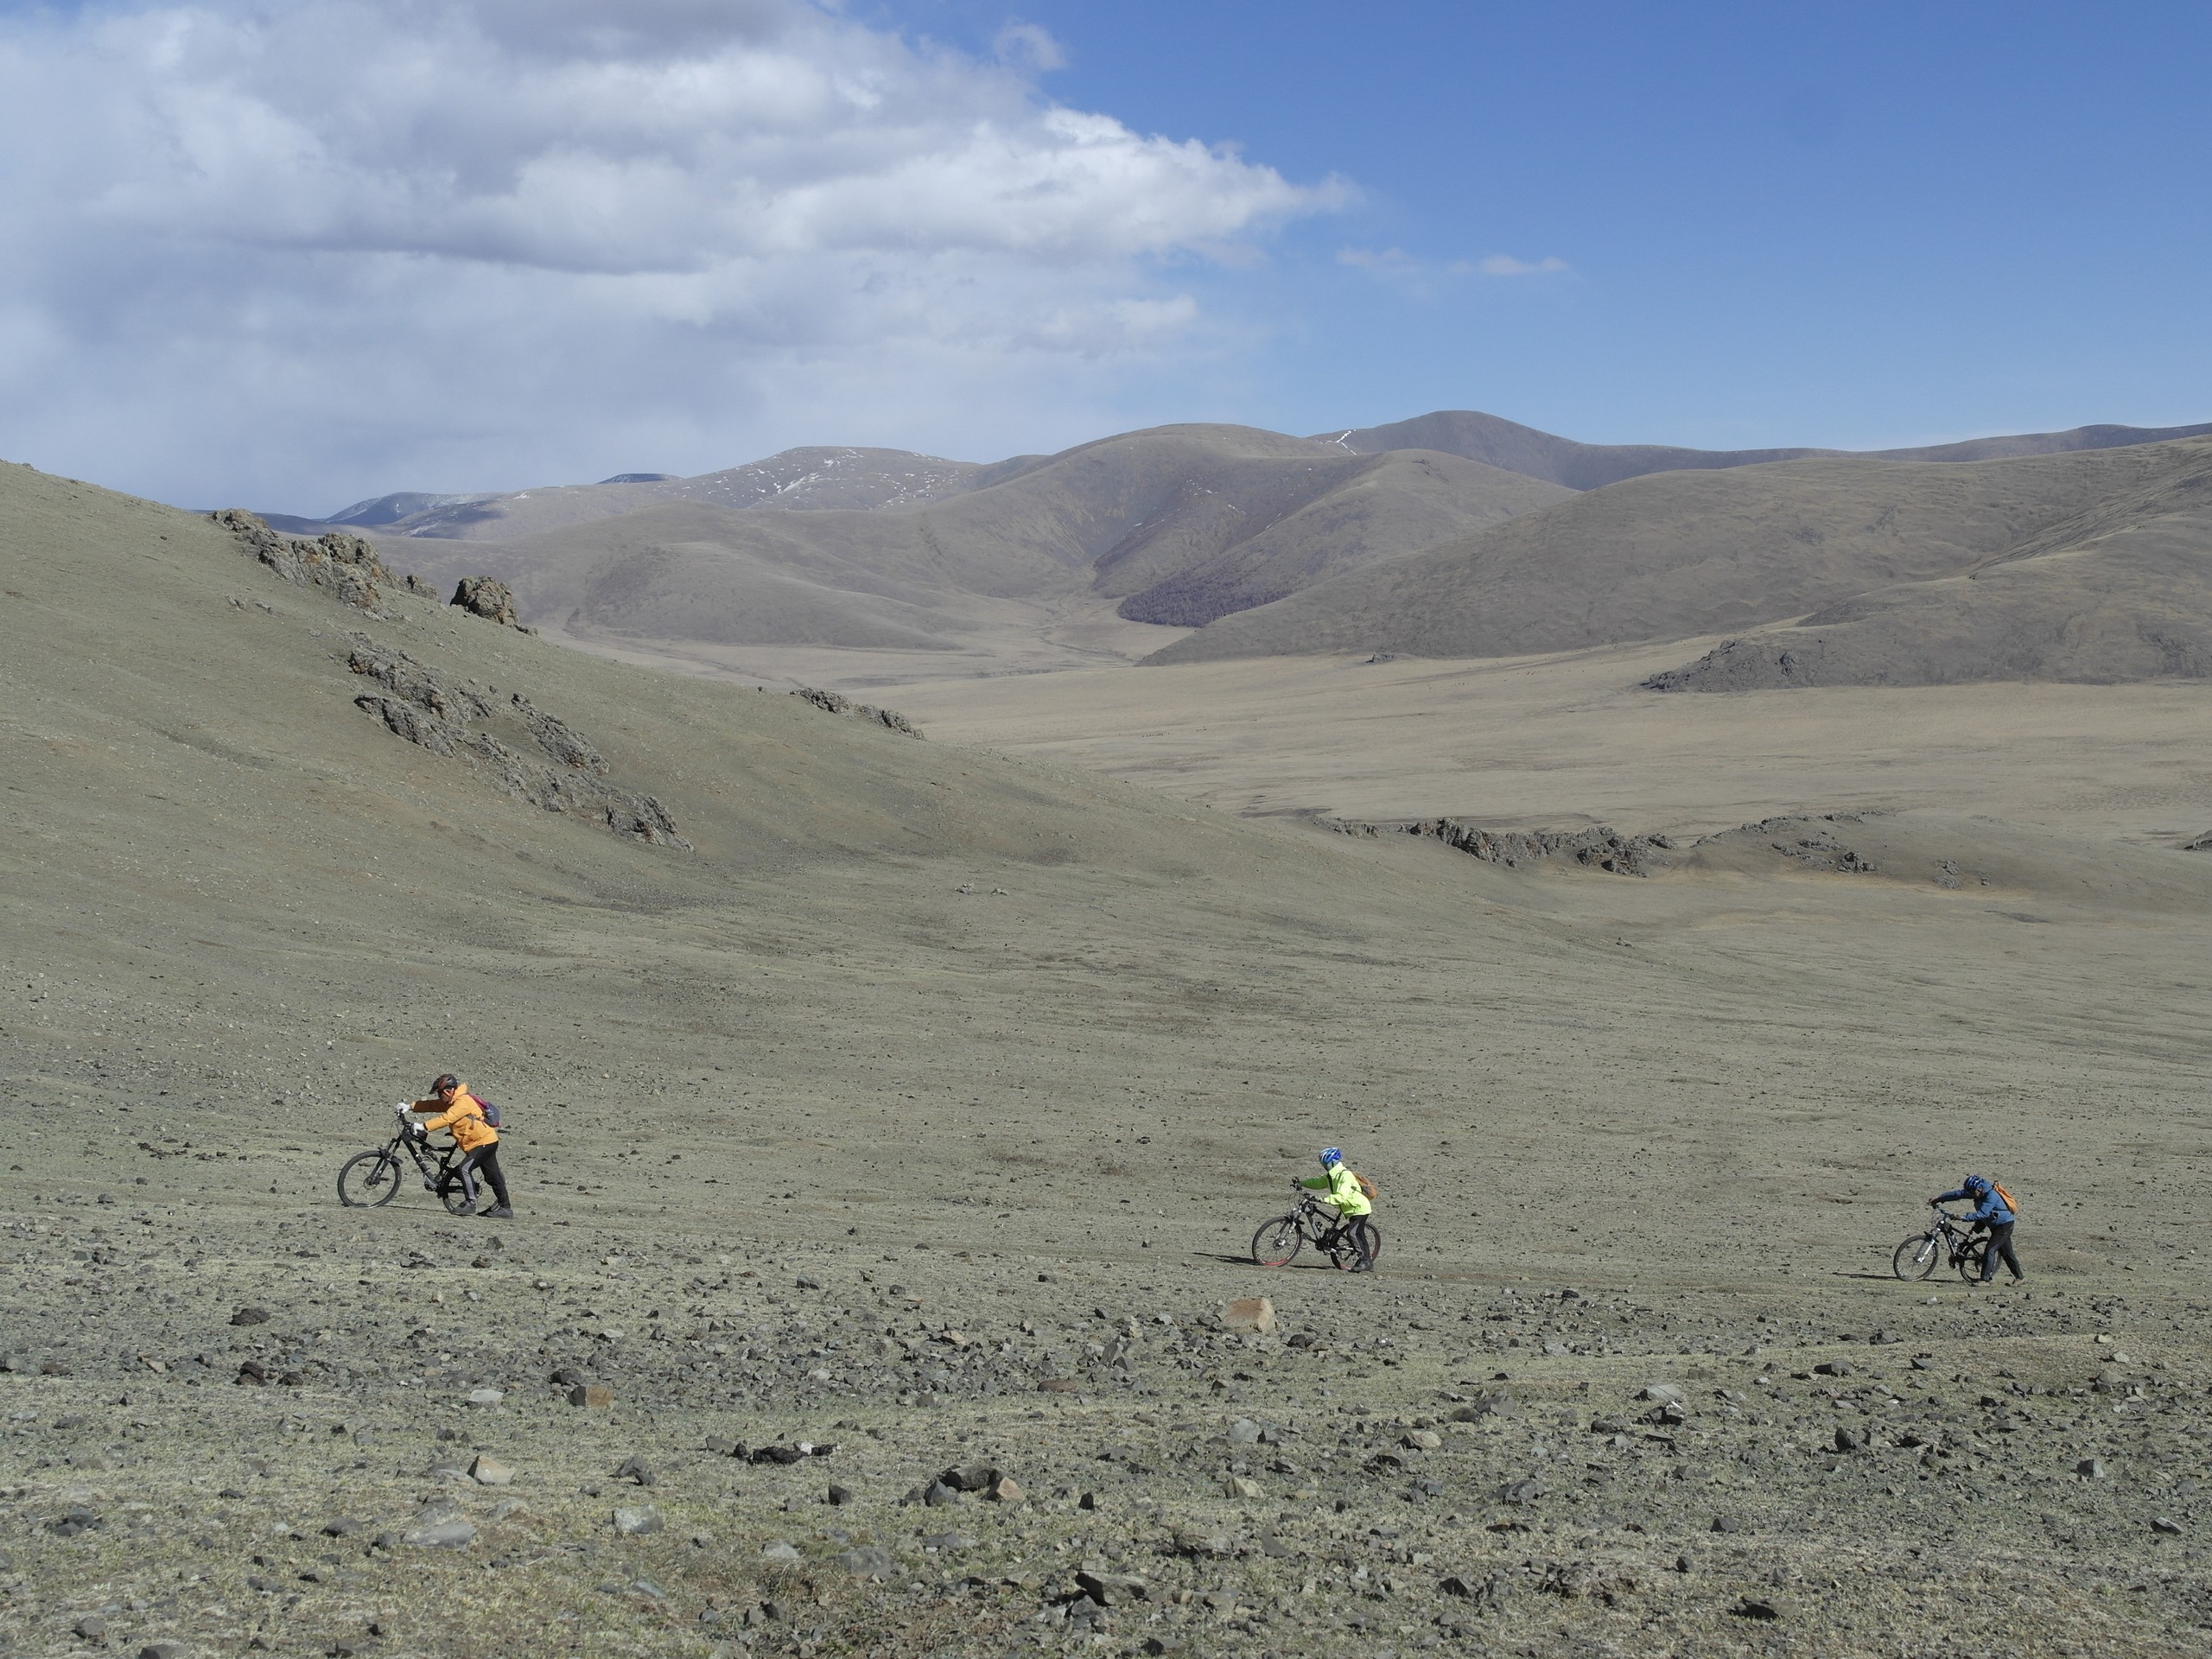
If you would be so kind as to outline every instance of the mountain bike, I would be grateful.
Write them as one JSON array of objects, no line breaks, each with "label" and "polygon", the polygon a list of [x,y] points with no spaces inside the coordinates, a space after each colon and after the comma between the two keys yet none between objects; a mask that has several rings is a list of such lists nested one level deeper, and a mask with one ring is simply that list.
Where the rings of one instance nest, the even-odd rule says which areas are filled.
[{"label": "mountain bike", "polygon": [[1909,1281],[1928,1279],[1947,1257],[1965,1280],[1977,1281],[1980,1278],[1987,1245],[1986,1238],[1975,1236],[1964,1224],[1964,1217],[1935,1206],[1928,1229],[1903,1241],[1893,1254],[1892,1270],[1897,1279]]},{"label": "mountain bike", "polygon": [[1382,1237],[1370,1217],[1341,1217],[1323,1206],[1310,1192],[1304,1192],[1294,1210],[1263,1224],[1252,1238],[1251,1258],[1256,1265],[1271,1268],[1287,1266],[1309,1242],[1339,1270],[1356,1271],[1371,1268],[1379,1256]]},{"label": "mountain bike", "polygon": [[349,1207],[379,1207],[391,1201],[406,1180],[404,1158],[411,1161],[426,1190],[435,1192],[449,1212],[458,1213],[469,1200],[459,1168],[465,1152],[457,1144],[435,1147],[403,1119],[391,1141],[382,1147],[356,1154],[342,1166],[336,1179],[340,1203]]}]

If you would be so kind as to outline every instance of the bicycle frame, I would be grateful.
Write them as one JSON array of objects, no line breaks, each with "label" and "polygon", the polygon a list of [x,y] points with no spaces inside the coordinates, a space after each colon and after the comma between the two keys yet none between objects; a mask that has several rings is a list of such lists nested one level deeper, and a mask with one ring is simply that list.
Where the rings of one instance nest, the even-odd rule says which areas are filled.
[{"label": "bicycle frame", "polygon": [[1357,1257],[1362,1253],[1354,1231],[1361,1217],[1339,1215],[1324,1206],[1311,1192],[1302,1193],[1292,1211],[1279,1219],[1291,1221],[1305,1242],[1340,1266],[1346,1253]]},{"label": "bicycle frame", "polygon": [[1962,1224],[1959,1217],[1948,1211],[1941,1211],[1940,1220],[1931,1225],[1929,1236],[1940,1237],[1948,1248],[1948,1265],[1955,1268],[1971,1246],[1974,1236],[1970,1228]]},{"label": "bicycle frame", "polygon": [[403,1149],[414,1164],[427,1190],[436,1193],[458,1168],[461,1150],[457,1143],[441,1147],[430,1146],[427,1141],[402,1130],[395,1135],[384,1150],[388,1160],[396,1164]]},{"label": "bicycle frame", "polygon": [[[1915,1280],[1927,1277],[1941,1264],[1961,1272],[1980,1242],[1974,1230],[1966,1218],[1936,1206],[1933,1211],[1930,1221],[1922,1233],[1910,1237],[1899,1247],[1894,1271],[1900,1279]],[[1916,1243],[1926,1248],[1940,1242],[1945,1255],[1942,1263],[1934,1262],[1909,1274],[1902,1263],[1904,1249]],[[1916,1252],[1912,1260],[1916,1263],[1924,1260],[1924,1252]]]}]

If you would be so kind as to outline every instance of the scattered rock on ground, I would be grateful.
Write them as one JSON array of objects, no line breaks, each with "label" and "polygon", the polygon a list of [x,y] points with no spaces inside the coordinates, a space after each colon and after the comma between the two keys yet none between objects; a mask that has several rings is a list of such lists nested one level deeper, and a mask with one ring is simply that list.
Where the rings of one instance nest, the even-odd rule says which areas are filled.
[{"label": "scattered rock on ground", "polygon": [[613,1511],[612,1524],[616,1533],[626,1536],[649,1535],[662,1531],[664,1524],[663,1517],[658,1507],[649,1504],[617,1506]]},{"label": "scattered rock on ground", "polygon": [[468,1472],[477,1484],[487,1486],[503,1486],[512,1484],[516,1473],[511,1466],[487,1454],[480,1454],[469,1465]]},{"label": "scattered rock on ground", "polygon": [[1276,1314],[1270,1298],[1260,1297],[1234,1299],[1224,1305],[1223,1317],[1224,1327],[1232,1332],[1262,1334],[1272,1332],[1276,1327]]},{"label": "scattered rock on ground", "polygon": [[881,1545],[856,1546],[842,1552],[836,1557],[837,1563],[848,1571],[859,1575],[879,1579],[887,1578],[895,1570],[895,1563],[890,1551]]}]

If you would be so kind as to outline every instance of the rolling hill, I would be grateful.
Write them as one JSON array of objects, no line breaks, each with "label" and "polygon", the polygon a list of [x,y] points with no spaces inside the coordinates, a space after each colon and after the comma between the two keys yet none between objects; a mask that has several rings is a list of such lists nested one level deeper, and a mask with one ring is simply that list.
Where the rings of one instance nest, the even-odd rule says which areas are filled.
[{"label": "rolling hill", "polygon": [[1725,641],[1695,662],[1645,682],[1653,690],[1709,691],[1818,685],[1923,685],[1990,680],[2055,680],[2103,683],[2171,677],[2212,678],[2212,442],[2188,445],[2192,461],[2145,479],[1970,569],[1936,580],[1887,583],[1824,608],[1796,623]]},{"label": "rolling hill", "polygon": [[[1003,605],[1100,597],[1132,620],[1191,626],[1374,560],[1394,557],[1567,498],[1563,489],[1457,457],[1408,453],[1364,457],[1301,439],[1242,428],[1189,426],[1126,434],[1054,455],[972,469],[961,489],[918,505],[823,505],[816,483],[813,511],[780,512],[668,492],[697,480],[572,492],[603,502],[609,489],[663,491],[662,499],[615,515],[564,521],[528,534],[456,538],[427,520],[407,535],[404,562],[446,581],[462,574],[493,574],[513,587],[524,615],[570,632],[732,645],[804,644],[865,649],[951,649]],[[496,523],[511,529],[540,509],[512,502]],[[438,510],[441,513],[483,512],[485,505]],[[567,496],[546,513],[569,513]]]},{"label": "rolling hill", "polygon": [[2212,441],[2202,439],[1944,466],[1859,458],[1795,460],[1736,468],[1653,474],[1598,490],[1497,529],[1334,579],[1269,606],[1221,620],[1147,658],[1160,663],[1325,652],[1384,651],[1437,657],[1503,656],[1732,632],[1819,614],[1821,643],[1795,630],[1788,641],[1732,647],[1674,684],[1715,688],[1738,683],[1923,682],[2030,674],[2092,679],[2200,671],[2212,602],[2212,545],[2198,502],[2212,477]]},{"label": "rolling hill", "polygon": [[[1481,625],[1424,597],[1419,649],[1551,649],[1526,642],[1677,637],[1761,626],[1853,599],[1887,582],[1949,576],[2073,509],[2063,471],[2049,486],[1910,480],[1929,464],[2135,453],[2171,433],[2108,425],[1858,456],[1803,449],[1713,452],[1656,446],[1589,446],[1472,411],[1440,411],[1403,423],[1309,439],[1231,426],[1164,426],[986,465],[887,449],[811,447],[695,478],[629,473],[594,484],[477,495],[391,494],[352,505],[326,522],[407,548],[403,562],[442,579],[492,574],[512,587],[524,617],[589,648],[779,675],[791,665],[755,667],[764,649],[875,652],[861,677],[1071,666],[1106,652],[1125,661],[1160,644],[1103,621],[1197,629],[1419,553],[1447,550],[1529,514],[1567,513],[1488,553]],[[1368,639],[1377,589],[1331,587],[1332,617],[1209,633],[1171,661],[1248,647],[1239,641]],[[1643,485],[1649,478],[1713,479],[1780,465],[1847,469],[1784,474],[1771,493]],[[1752,672],[1742,651],[1694,677],[1701,684]],[[1688,559],[1681,537],[1714,542],[1707,557]],[[277,518],[281,529],[313,534],[325,523]],[[1766,538],[1764,551],[1727,550],[1742,537]],[[1812,660],[1793,640],[1789,672]]]}]

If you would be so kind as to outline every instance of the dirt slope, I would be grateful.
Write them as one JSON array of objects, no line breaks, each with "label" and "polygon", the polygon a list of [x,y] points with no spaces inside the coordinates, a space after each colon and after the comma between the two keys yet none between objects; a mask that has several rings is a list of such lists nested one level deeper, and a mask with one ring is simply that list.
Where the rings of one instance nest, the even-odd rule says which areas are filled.
[{"label": "dirt slope", "polygon": [[[1154,654],[1155,663],[1325,651],[1384,651],[1438,657],[1508,655],[1714,633],[1798,617],[1869,595],[2006,567],[2010,607],[2037,617],[2031,627],[2063,631],[2098,582],[2137,587],[2137,578],[2104,575],[2131,549],[2120,532],[2140,523],[2172,539],[2170,573],[2119,608],[2132,616],[2165,613],[2186,628],[2205,602],[2188,550],[2202,534],[2184,508],[2212,456],[2212,441],[2196,439],[2071,454],[1936,467],[1855,459],[1797,461],[1725,471],[1655,474],[1610,486],[1472,537],[1344,576],[1262,609],[1225,619]],[[2125,619],[2068,659],[2072,677],[2132,677],[2158,658],[2122,643],[2136,625]],[[1984,645],[1955,649],[1955,677],[1988,677],[2010,659]],[[1942,626],[1919,623],[1929,654],[1943,656]],[[1923,617],[1947,612],[1946,589],[1929,589]],[[2084,556],[2035,564],[2031,556],[2071,547]]]}]

